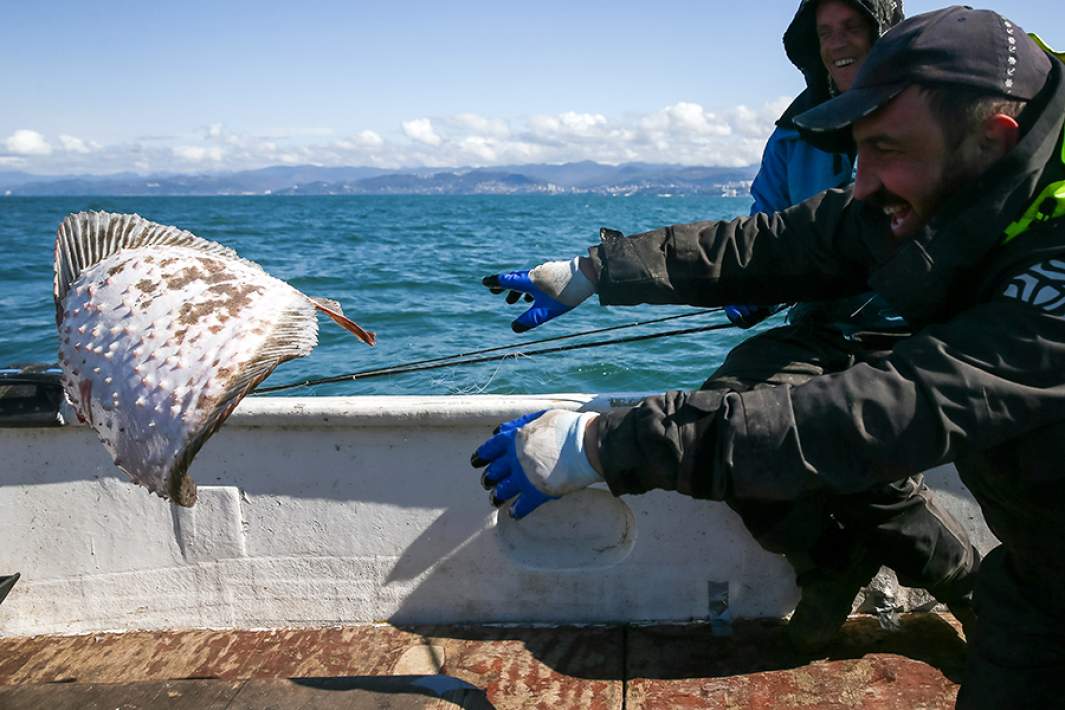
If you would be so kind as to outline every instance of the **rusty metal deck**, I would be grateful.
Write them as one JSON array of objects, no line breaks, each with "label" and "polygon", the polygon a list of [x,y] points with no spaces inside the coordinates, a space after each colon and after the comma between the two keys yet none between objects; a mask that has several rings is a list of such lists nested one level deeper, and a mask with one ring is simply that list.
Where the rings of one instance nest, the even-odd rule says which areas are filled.
[{"label": "rusty metal deck", "polygon": [[13,710],[28,708],[189,708],[200,710],[259,708],[602,708],[634,710],[646,708],[953,708],[965,646],[950,615],[913,614],[904,617],[901,630],[887,633],[870,617],[853,617],[825,659],[811,660],[791,652],[778,621],[739,622],[729,637],[714,636],[706,625],[530,628],[524,627],[395,627],[386,625],[256,631],[174,631],[0,639],[0,709]]}]

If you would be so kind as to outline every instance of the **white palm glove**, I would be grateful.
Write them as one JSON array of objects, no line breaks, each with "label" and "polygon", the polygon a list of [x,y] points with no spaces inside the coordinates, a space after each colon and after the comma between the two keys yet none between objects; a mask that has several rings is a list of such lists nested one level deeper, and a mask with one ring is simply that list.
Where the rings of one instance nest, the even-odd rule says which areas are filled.
[{"label": "white palm glove", "polygon": [[515,499],[509,510],[512,517],[519,519],[546,502],[603,480],[588,459],[584,446],[585,430],[599,416],[594,413],[579,413],[558,409],[538,412],[501,424],[494,436],[478,448],[470,462],[476,467],[487,466],[481,480],[483,486],[491,491],[493,505],[500,506],[510,499]]},{"label": "white palm glove", "polygon": [[511,323],[515,332],[525,332],[571,310],[595,293],[595,285],[579,268],[580,256],[568,261],[552,261],[544,263],[530,270],[506,272],[485,277],[481,282],[494,293],[501,293],[506,290],[510,291],[507,297],[508,303],[515,303],[525,294],[526,301],[532,301],[532,306]]}]

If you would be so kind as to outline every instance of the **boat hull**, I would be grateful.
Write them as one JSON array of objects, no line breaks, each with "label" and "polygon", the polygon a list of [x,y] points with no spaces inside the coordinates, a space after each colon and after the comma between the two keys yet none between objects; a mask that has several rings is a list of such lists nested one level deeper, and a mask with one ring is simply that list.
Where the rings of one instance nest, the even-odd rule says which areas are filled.
[{"label": "boat hull", "polygon": [[[0,608],[0,635],[176,628],[256,628],[384,621],[400,624],[500,623],[585,623],[779,617],[789,613],[798,595],[786,562],[758,548],[728,507],[664,492],[615,499],[604,489],[589,489],[544,507],[519,523],[491,509],[468,456],[498,422],[546,407],[599,410],[631,402],[634,395],[553,394],[532,396],[247,398],[198,456],[190,470],[201,485],[198,504],[190,509],[173,506],[123,478],[89,427],[0,428],[0,573],[22,572],[22,580]],[[986,550],[996,543],[952,468],[942,467],[927,474],[945,507],[967,524],[978,546]]]}]

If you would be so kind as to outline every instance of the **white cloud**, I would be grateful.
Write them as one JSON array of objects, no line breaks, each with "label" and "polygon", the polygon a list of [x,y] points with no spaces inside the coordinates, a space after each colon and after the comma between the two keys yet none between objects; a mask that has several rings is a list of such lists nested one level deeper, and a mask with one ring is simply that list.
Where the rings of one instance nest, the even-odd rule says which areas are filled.
[{"label": "white cloud", "polygon": [[477,162],[484,163],[492,163],[497,161],[498,157],[498,152],[491,140],[478,136],[472,136],[463,140],[459,145],[461,151],[470,156]]},{"label": "white cloud", "polygon": [[602,129],[606,128],[608,122],[605,116],[601,114],[567,112],[554,116],[537,115],[529,118],[529,125],[534,135],[553,139],[566,138],[590,137],[602,134]]},{"label": "white cloud", "polygon": [[408,121],[402,123],[402,129],[405,135],[412,140],[429,145],[436,146],[442,144],[442,139],[435,131],[429,118],[421,118]]},{"label": "white cloud", "polygon": [[222,161],[224,154],[222,149],[218,147],[186,146],[177,146],[172,149],[173,156],[180,160],[193,163],[198,163],[207,161],[218,162]]},{"label": "white cloud", "polygon": [[363,130],[354,136],[353,141],[356,146],[368,148],[375,148],[384,145],[384,139],[377,133],[371,130]]},{"label": "white cloud", "polygon": [[18,155],[31,156],[41,156],[51,154],[52,148],[43,135],[36,131],[27,129],[19,129],[6,139],[4,144],[8,152]]},{"label": "white cloud", "polygon": [[758,106],[705,107],[693,101],[680,101],[646,113],[618,115],[570,111],[551,115],[509,116],[506,120],[469,112],[410,120],[388,133],[348,127],[342,130],[312,127],[244,133],[226,128],[222,123],[202,124],[168,136],[147,136],[104,146],[66,134],[59,136],[54,151],[42,135],[33,131],[19,131],[0,143],[0,165],[15,165],[35,172],[57,174],[87,172],[194,170],[199,169],[242,170],[280,164],[365,165],[388,168],[420,166],[435,168],[502,165],[539,162],[556,163],[585,160],[614,163],[637,161],[697,165],[740,166],[759,162],[766,139],[790,99],[780,98]]},{"label": "white cloud", "polygon": [[59,140],[64,150],[71,153],[87,154],[95,150],[99,149],[99,145],[91,142],[87,144],[82,139],[61,133]]},{"label": "white cloud", "polygon": [[753,109],[741,104],[733,109],[728,116],[729,123],[737,133],[744,136],[764,139],[773,131],[776,121],[790,104],[792,99],[785,97],[781,97],[764,105],[761,109]]},{"label": "white cloud", "polygon": [[384,145],[384,139],[375,131],[360,131],[351,137],[350,141],[339,141],[338,145],[351,149],[364,148],[379,148]]},{"label": "white cloud", "polygon": [[659,144],[677,141],[682,142],[727,136],[732,132],[729,124],[712,113],[705,111],[701,105],[689,102],[679,102],[644,117],[639,123],[639,127],[650,141]]},{"label": "white cloud", "polygon": [[503,119],[489,119],[474,113],[461,113],[451,118],[451,122],[455,125],[458,130],[467,129],[478,135],[500,139],[509,137],[510,133],[509,125]]}]

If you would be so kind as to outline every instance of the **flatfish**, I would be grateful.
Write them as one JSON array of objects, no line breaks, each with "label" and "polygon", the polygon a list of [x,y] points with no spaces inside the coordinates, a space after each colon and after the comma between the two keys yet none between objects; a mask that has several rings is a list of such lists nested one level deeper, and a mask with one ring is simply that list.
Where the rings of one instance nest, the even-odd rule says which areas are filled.
[{"label": "flatfish", "polygon": [[196,503],[196,485],[186,471],[197,453],[240,401],[282,362],[309,354],[317,343],[317,314],[319,310],[371,346],[376,336],[347,318],[336,301],[309,297],[228,248],[174,227],[157,224],[133,214],[85,212],[67,216],[58,228],[55,250],[54,293],[63,389],[80,417],[94,429],[118,468],[149,490],[184,507]]}]

